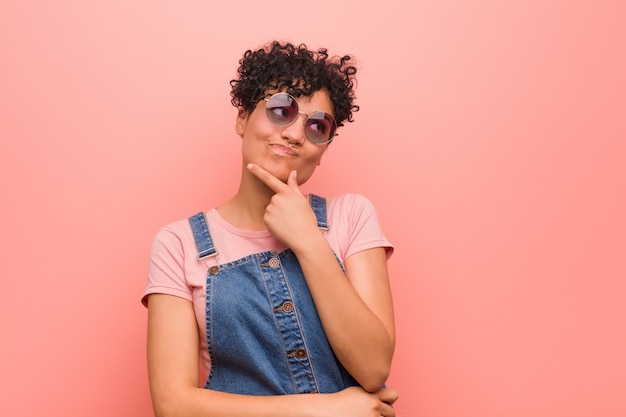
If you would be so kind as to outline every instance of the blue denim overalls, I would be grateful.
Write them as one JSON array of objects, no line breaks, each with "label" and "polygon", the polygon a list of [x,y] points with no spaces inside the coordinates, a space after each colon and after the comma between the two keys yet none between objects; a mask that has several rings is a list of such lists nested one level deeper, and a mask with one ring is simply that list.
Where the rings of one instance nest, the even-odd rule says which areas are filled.
[{"label": "blue denim overalls", "polygon": [[[349,386],[358,385],[336,358],[328,342],[298,260],[292,251],[288,249],[280,253],[273,250],[250,255],[226,264],[211,266],[208,271],[206,285],[206,327],[207,341],[211,362],[211,369],[204,388],[220,391],[252,395],[266,395],[337,392]],[[204,214],[199,213],[189,219],[196,243],[199,260],[217,255]],[[328,229],[326,218],[326,199],[310,194],[310,202],[318,221],[318,227]]]}]

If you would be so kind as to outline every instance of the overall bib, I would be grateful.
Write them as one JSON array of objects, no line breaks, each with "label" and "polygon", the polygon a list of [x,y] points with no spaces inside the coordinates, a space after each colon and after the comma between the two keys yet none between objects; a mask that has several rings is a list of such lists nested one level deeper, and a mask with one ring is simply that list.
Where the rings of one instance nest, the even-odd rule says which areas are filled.
[{"label": "overall bib", "polygon": [[[358,384],[339,362],[331,349],[297,258],[290,249],[278,253],[273,250],[250,255],[235,261],[209,267],[206,281],[206,331],[208,348],[212,366],[204,388],[225,392],[253,395],[269,395],[307,393],[332,393]],[[199,213],[189,219],[194,236],[200,260],[217,255],[204,214]],[[328,229],[326,218],[326,200],[322,197],[310,195],[311,206],[318,220],[318,227]]]}]

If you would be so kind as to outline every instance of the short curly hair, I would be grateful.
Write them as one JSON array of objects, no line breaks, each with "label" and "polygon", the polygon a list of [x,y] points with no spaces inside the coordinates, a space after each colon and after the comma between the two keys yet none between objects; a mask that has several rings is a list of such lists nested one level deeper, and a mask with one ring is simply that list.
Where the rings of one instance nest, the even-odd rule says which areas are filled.
[{"label": "short curly hair", "polygon": [[309,97],[318,91],[324,89],[328,92],[333,105],[334,115],[338,126],[343,126],[344,121],[353,122],[353,112],[359,111],[359,106],[354,104],[355,96],[354,89],[356,84],[354,58],[350,55],[330,57],[326,48],[321,48],[316,51],[309,50],[305,44],[296,45],[274,41],[256,50],[247,50],[239,61],[238,78],[231,80],[231,103],[248,114],[253,111],[257,103],[266,96],[267,89],[285,91],[296,97]]}]

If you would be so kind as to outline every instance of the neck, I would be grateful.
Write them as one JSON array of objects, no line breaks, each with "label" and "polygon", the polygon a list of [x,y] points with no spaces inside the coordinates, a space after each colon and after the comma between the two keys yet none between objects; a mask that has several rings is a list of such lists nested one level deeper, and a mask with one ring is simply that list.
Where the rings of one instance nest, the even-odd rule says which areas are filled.
[{"label": "neck", "polygon": [[252,230],[266,230],[267,228],[263,219],[266,208],[275,192],[270,189],[264,184],[257,179],[244,174],[240,183],[238,191],[228,200],[217,208],[217,210],[222,218],[233,226],[243,229]]}]

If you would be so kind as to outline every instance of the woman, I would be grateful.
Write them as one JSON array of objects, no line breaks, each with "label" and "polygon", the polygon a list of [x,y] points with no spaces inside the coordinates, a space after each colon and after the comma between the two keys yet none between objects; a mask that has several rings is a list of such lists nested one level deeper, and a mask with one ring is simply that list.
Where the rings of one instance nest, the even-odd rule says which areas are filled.
[{"label": "woman", "polygon": [[386,262],[393,249],[381,231],[372,204],[362,196],[349,194],[327,199],[302,193],[299,187],[311,177],[340,125],[352,121],[355,73],[350,57],[330,57],[325,50],[311,51],[304,45],[274,42],[258,50],[246,52],[240,62],[237,79],[232,81],[232,104],[238,108],[235,130],[242,140],[242,169],[240,185],[233,197],[217,207],[163,227],[157,234],[151,251],[147,287],[142,300],[148,307],[148,363],[151,392],[156,416],[355,416],[394,416],[395,391],[384,387],[391,364],[395,341],[393,311]]}]

